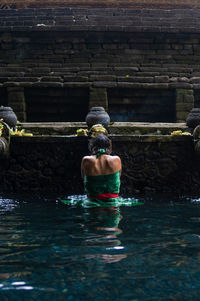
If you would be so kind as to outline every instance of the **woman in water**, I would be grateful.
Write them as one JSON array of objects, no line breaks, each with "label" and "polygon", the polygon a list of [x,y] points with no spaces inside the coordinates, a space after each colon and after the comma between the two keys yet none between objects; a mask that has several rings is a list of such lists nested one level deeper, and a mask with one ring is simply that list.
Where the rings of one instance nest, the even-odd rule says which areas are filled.
[{"label": "woman in water", "polygon": [[116,199],[119,195],[120,183],[120,177],[122,165],[121,164],[121,160],[118,156],[114,156],[110,155],[112,150],[111,140],[106,136],[102,134],[100,135],[90,141],[89,148],[91,155],[83,157],[81,165],[81,169],[82,175],[84,179],[84,183],[85,191],[89,199],[110,200]]}]

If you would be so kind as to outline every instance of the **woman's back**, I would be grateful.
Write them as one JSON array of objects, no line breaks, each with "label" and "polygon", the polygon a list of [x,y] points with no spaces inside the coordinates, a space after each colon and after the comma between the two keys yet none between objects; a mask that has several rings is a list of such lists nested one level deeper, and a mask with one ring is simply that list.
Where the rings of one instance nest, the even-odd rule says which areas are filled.
[{"label": "woman's back", "polygon": [[120,186],[121,163],[121,159],[117,156],[110,156],[111,148],[111,144],[110,140],[106,137],[100,137],[104,135],[98,135],[94,141],[91,150],[92,156],[85,156],[82,160],[81,169],[82,175],[84,178],[84,183],[85,191],[89,198],[109,199],[118,197]]},{"label": "woman's back", "polygon": [[121,161],[119,157],[118,156],[114,156],[103,154],[99,156],[93,155],[84,157],[82,161],[82,172],[86,175],[96,176],[97,175],[104,175],[114,173],[120,170],[121,170]]}]

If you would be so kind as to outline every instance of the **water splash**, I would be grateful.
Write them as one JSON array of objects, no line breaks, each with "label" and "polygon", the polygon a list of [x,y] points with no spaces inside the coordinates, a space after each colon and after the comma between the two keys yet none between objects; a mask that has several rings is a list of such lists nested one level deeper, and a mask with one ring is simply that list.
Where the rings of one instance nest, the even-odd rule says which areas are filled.
[{"label": "water splash", "polygon": [[61,200],[62,203],[67,205],[74,206],[80,206],[85,208],[94,207],[110,207],[129,206],[133,206],[142,205],[144,204],[137,199],[135,198],[125,198],[121,197],[107,201],[96,199],[88,199],[86,195],[69,195],[65,200]]}]

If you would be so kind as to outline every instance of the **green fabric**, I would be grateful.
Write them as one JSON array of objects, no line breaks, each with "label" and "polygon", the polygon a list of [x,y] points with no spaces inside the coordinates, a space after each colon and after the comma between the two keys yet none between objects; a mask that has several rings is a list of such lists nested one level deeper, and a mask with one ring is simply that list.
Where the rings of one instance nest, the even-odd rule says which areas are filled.
[{"label": "green fabric", "polygon": [[99,149],[96,155],[96,158],[99,158],[102,154],[106,154],[106,150],[104,149]]},{"label": "green fabric", "polygon": [[120,171],[119,171],[112,174],[103,175],[91,176],[84,176],[84,183],[85,191],[88,196],[95,196],[104,193],[119,193],[120,187]]}]

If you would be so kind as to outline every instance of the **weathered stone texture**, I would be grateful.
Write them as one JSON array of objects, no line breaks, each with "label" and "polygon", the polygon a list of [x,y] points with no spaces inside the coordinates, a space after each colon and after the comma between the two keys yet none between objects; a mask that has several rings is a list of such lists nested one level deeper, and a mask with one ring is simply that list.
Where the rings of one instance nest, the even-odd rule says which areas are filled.
[{"label": "weathered stone texture", "polygon": [[[199,35],[200,29],[200,10],[158,10],[118,8],[103,9],[91,8],[85,9],[54,8],[50,9],[26,9],[0,10],[0,87],[8,89],[8,99],[7,104],[13,106],[21,120],[25,120],[28,111],[27,120],[30,120],[30,96],[23,95],[23,89],[60,89],[60,102],[69,101],[63,95],[62,89],[91,89],[86,102],[84,97],[83,103],[89,105],[86,109],[94,105],[101,105],[106,108],[110,106],[111,96],[107,97],[109,89],[122,89],[126,88],[132,90],[132,96],[138,90],[157,90],[169,91],[185,90],[185,96],[180,99],[178,91],[174,112],[178,121],[184,121],[182,117],[187,115],[190,106],[194,106],[194,96],[186,91],[192,91],[194,95],[200,88],[200,46],[200,39]],[[119,109],[122,113],[127,110],[127,103],[123,100]],[[11,92],[10,88],[20,88],[18,92]],[[101,95],[94,91],[104,91]],[[6,104],[2,97],[1,104]],[[52,96],[48,100],[53,102]]]},{"label": "weathered stone texture", "polygon": [[[26,8],[27,12],[27,8],[39,8],[40,12],[40,15],[44,14],[44,8],[57,8],[56,10],[59,16],[62,8],[64,8],[67,15],[71,15],[71,11],[80,12],[80,8],[86,12],[87,14],[88,8],[92,8],[98,12],[106,9],[106,15],[111,15],[110,8],[114,7],[115,8],[129,8],[131,12],[134,8],[134,13],[136,10],[136,8],[146,8],[150,9],[154,8],[169,9],[195,8],[196,9],[200,7],[198,0],[177,0],[179,1],[171,0],[157,0],[159,1],[151,0],[100,0],[96,1],[92,0],[83,1],[77,0],[41,0],[43,1],[34,0],[24,1],[20,0],[16,0],[13,2],[4,0],[1,6],[3,8]],[[151,16],[151,12],[145,9],[145,15]],[[130,13],[126,11],[126,15]]]},{"label": "weathered stone texture", "polygon": [[[133,137],[123,136],[117,137],[113,135],[113,152],[121,157],[123,165],[121,192],[123,196],[132,195],[137,192],[144,193],[161,192],[177,194],[196,193],[200,193],[199,178],[199,164],[194,153],[194,146],[191,137],[173,137],[165,136]],[[83,194],[83,185],[80,173],[80,168],[81,158],[88,153],[88,143],[87,138],[83,137],[51,137],[13,137],[11,141],[11,147],[10,158],[1,162],[0,181],[0,187],[1,191],[25,191],[52,192],[70,194]]]},{"label": "weathered stone texture", "polygon": [[104,88],[99,88],[91,87],[90,90],[90,108],[93,107],[97,106],[101,106],[108,110],[108,105],[107,90]]}]

